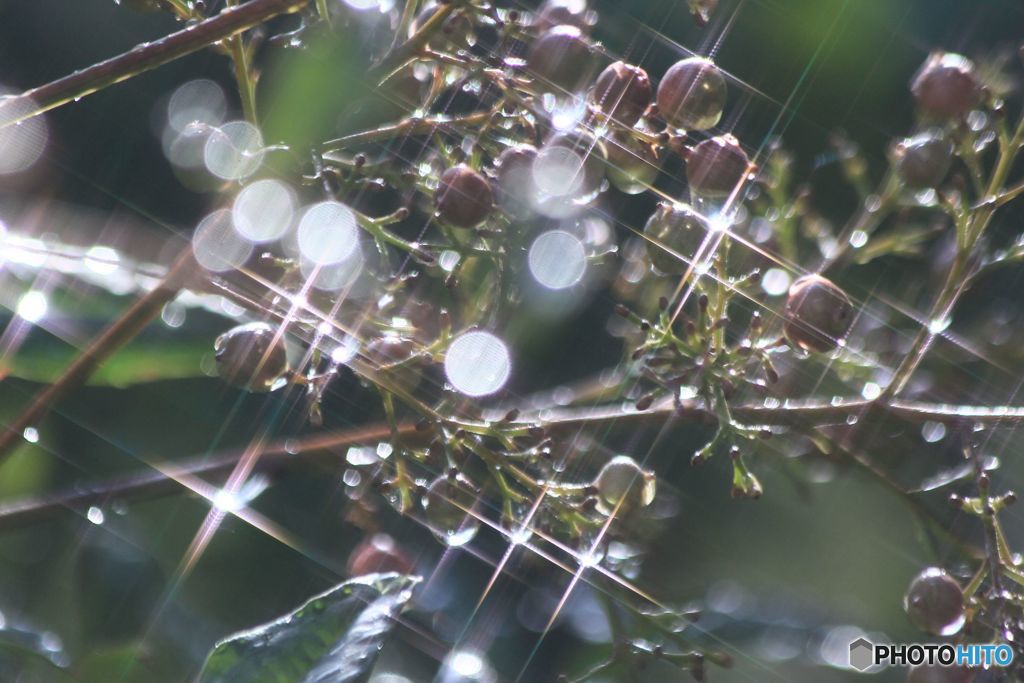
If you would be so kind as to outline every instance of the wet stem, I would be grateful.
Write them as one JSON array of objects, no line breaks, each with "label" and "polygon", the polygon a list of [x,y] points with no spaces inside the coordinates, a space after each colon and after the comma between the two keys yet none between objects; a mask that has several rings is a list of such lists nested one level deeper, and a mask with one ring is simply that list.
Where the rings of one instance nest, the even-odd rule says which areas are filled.
[{"label": "wet stem", "polygon": [[1022,114],[1012,137],[1000,136],[998,157],[984,195],[978,199],[980,203],[970,209],[964,220],[957,220],[957,252],[945,282],[932,307],[925,324],[919,330],[910,349],[894,373],[893,379],[879,397],[879,402],[886,402],[903,390],[939,331],[933,331],[932,322],[948,320],[960,295],[966,288],[969,267],[973,261],[978,243],[1000,203],[999,198],[1017,154],[1024,140],[1024,114]]}]

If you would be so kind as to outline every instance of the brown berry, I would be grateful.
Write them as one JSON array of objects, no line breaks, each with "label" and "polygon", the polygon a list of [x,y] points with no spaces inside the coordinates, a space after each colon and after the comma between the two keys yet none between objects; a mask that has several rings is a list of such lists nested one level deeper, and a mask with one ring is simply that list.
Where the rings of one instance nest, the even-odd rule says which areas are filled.
[{"label": "brown berry", "polygon": [[959,121],[982,102],[982,89],[975,72],[973,63],[961,55],[953,53],[935,52],[930,55],[913,79],[911,89],[919,110],[926,117],[942,121]]},{"label": "brown berry", "polygon": [[661,203],[645,224],[644,233],[648,258],[657,273],[669,275],[679,275],[686,271],[707,235],[707,226],[700,216],[687,205],[673,203]]},{"label": "brown berry", "polygon": [[653,93],[651,83],[646,71],[642,68],[617,61],[606,68],[598,77],[590,94],[590,100],[593,105],[617,123],[627,127],[635,125],[643,115],[652,100]]},{"label": "brown berry", "polygon": [[945,178],[952,163],[953,151],[953,144],[939,129],[925,132],[897,143],[893,149],[893,162],[897,172],[906,185],[912,189],[921,189],[937,187]]},{"label": "brown berry", "polygon": [[666,71],[657,89],[657,103],[659,112],[666,122],[675,127],[688,130],[706,130],[717,124],[721,117],[725,105],[727,90],[725,79],[716,65],[708,59],[700,57],[692,57],[677,62]]},{"label": "brown berry", "polygon": [[594,58],[590,44],[577,26],[561,25],[554,27],[537,37],[530,47],[527,56],[527,66],[531,73],[556,94],[581,92],[592,76],[594,65]]},{"label": "brown berry", "polygon": [[356,577],[374,573],[389,573],[410,574],[414,569],[414,563],[390,535],[378,533],[366,538],[357,545],[348,558],[347,569],[349,576]]},{"label": "brown berry", "polygon": [[487,220],[493,208],[493,198],[490,183],[485,177],[468,166],[461,164],[447,170],[442,174],[439,185],[435,193],[435,203],[439,218],[447,223],[460,228],[475,228]]},{"label": "brown berry", "polygon": [[749,158],[734,136],[727,134],[702,141],[693,148],[687,159],[686,173],[691,192],[695,194],[710,197],[720,197],[732,195],[741,185],[751,170]]},{"label": "brown berry", "polygon": [[904,600],[904,607],[912,622],[919,628],[932,635],[950,635],[960,630],[964,622],[964,603],[962,590],[958,582],[943,569],[936,567],[929,567],[916,576],[911,582]]},{"label": "brown berry", "polygon": [[815,274],[802,277],[792,284],[789,290],[785,310],[784,334],[791,344],[804,350],[825,353],[835,349],[848,332],[853,319],[854,307],[847,295],[831,281]]},{"label": "brown berry", "polygon": [[268,392],[280,387],[289,370],[289,365],[283,336],[277,328],[262,322],[254,322],[235,327],[217,338],[214,345],[218,375],[229,384],[254,392]]}]

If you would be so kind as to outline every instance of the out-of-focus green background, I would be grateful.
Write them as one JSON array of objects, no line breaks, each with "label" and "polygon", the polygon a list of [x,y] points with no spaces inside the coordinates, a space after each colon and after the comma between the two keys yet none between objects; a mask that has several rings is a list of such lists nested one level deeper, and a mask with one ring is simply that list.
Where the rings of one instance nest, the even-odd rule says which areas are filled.
[{"label": "out-of-focus green background", "polygon": [[[302,468],[276,480],[254,507],[289,533],[295,549],[229,518],[186,580],[170,584],[210,505],[185,493],[148,502],[112,499],[99,507],[104,523],[92,524],[80,508],[18,530],[0,531],[0,610],[6,624],[59,637],[61,654],[84,681],[179,681],[193,675],[214,639],[267,620],[335,582],[361,532],[347,521],[340,469]],[[680,510],[658,534],[637,583],[667,601],[709,600],[706,627],[740,650],[734,671],[711,670],[712,681],[854,681],[864,677],[823,663],[823,652],[843,652],[853,626],[901,641],[921,640],[901,611],[906,582],[925,565],[950,558],[933,554],[907,505],[856,470],[824,461],[809,469],[819,484],[794,486],[784,453],[754,461],[768,494],[757,503],[729,499],[727,462],[691,469],[688,455],[708,437],[703,427],[679,427],[657,442],[648,461]],[[781,135],[798,160],[799,177],[813,180],[820,211],[840,224],[855,202],[841,184],[828,134],[839,127],[863,145],[877,176],[886,143],[913,125],[907,82],[931,49],[947,48],[981,59],[1024,37],[1024,7],[1010,0],[722,0],[709,28],[698,29],[679,0],[594,1],[601,18],[594,34],[614,53],[644,66],[655,78],[686,49],[709,54],[735,78],[724,123],[754,151],[771,135]],[[183,328],[154,325],[113,362],[95,385],[78,391],[38,428],[42,437],[0,467],[0,501],[146,468],[145,461],[180,458],[247,444],[257,423],[277,437],[306,432],[295,396],[244,396],[199,373],[225,320],[192,310]],[[100,244],[127,225],[147,242],[185,234],[219,201],[217,193],[186,187],[160,150],[160,114],[172,89],[202,76],[222,83],[235,116],[239,113],[227,60],[202,52],[47,115],[51,141],[35,171],[0,183],[0,218],[12,231],[31,226],[34,207],[62,205],[81,220],[80,241]],[[168,16],[132,12],[106,0],[0,1],[0,84],[15,91],[45,82],[176,29]],[[446,552],[425,530],[381,507],[380,521],[430,573],[441,563],[409,620],[436,634],[429,639],[402,627],[384,650],[379,669],[427,681],[468,618],[504,545],[485,531],[478,542],[482,560],[462,550]],[[952,329],[985,350],[994,363],[968,359],[940,345],[926,370],[930,397],[985,403],[1013,401],[1022,360],[1020,274],[1010,269],[969,293]],[[517,555],[482,607],[474,629],[501,681],[515,680],[569,577],[541,561]],[[603,331],[610,295],[598,292],[591,304],[555,321],[521,320],[512,390],[523,395],[617,362],[619,345]],[[578,672],[606,652],[592,594],[584,586],[542,644],[522,680],[551,682],[559,671]],[[933,267],[925,260],[892,259],[841,275],[857,300],[924,308]],[[909,483],[956,461],[952,439],[927,445],[915,427],[880,425],[871,453]],[[86,288],[57,295],[55,309],[71,312],[67,337],[84,340],[129,301]],[[328,428],[380,419],[374,394],[343,377],[326,402]],[[44,379],[69,358],[70,345],[36,329],[22,348],[21,375]],[[0,681],[66,680],[50,666],[0,648]],[[996,483],[1013,488],[1020,480],[1019,437],[999,431],[987,447],[1004,462]],[[14,415],[40,385],[10,376],[0,383],[0,416]],[[654,442],[654,433],[619,431],[602,438],[609,450],[644,454]],[[624,223],[640,226],[654,199],[609,201]],[[919,498],[967,535],[977,530],[953,516],[939,494]],[[657,664],[635,680],[687,680],[686,675]],[[1007,520],[1011,543],[1024,544],[1019,517],[1012,510]],[[286,121],[318,102],[294,101],[277,116]],[[3,280],[5,304],[31,282]],[[339,75],[336,92],[323,92],[324,102],[344,99],[348,83]],[[1016,235],[1020,224],[1006,218],[995,234]],[[902,681],[901,672],[885,672],[873,680]],[[160,379],[118,386],[148,373]],[[906,331],[909,320],[895,315],[890,322]],[[267,89],[289,87],[267,76]],[[995,345],[992,325],[1006,333]]]}]

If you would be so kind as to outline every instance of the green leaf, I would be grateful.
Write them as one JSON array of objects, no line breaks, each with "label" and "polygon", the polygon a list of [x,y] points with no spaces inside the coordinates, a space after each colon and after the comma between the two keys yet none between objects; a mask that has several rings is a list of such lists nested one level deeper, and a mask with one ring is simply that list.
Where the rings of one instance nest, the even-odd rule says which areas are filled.
[{"label": "green leaf", "polygon": [[218,643],[210,654],[200,676],[199,683],[346,683],[363,680],[369,673],[384,638],[394,626],[394,619],[407,604],[420,577],[390,573],[368,575],[348,581],[312,598],[294,611],[272,622],[232,636]]}]

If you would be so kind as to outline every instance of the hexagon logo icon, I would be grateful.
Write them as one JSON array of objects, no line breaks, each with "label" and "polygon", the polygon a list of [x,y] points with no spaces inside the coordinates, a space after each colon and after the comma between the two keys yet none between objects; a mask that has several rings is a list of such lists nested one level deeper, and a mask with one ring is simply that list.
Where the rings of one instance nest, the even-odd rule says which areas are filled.
[{"label": "hexagon logo icon", "polygon": [[862,637],[850,643],[849,665],[859,671],[864,671],[873,665],[873,644]]}]

